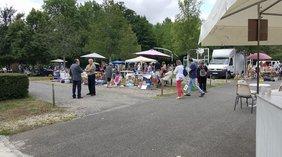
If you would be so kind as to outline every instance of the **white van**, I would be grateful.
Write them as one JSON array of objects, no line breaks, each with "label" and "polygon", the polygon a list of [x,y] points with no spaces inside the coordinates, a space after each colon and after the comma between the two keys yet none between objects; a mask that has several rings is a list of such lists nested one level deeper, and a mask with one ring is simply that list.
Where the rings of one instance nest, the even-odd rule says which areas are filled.
[{"label": "white van", "polygon": [[236,52],[236,50],[234,49],[216,49],[213,51],[212,58],[208,67],[210,74],[215,77],[226,77],[230,78],[235,75],[244,73],[245,69],[245,58],[243,54],[241,53]]}]

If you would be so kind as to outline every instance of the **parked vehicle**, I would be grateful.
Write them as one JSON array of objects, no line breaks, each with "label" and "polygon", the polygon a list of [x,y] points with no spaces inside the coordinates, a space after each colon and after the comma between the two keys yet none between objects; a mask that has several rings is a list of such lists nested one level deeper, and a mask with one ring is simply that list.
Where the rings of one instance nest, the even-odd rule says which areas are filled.
[{"label": "parked vehicle", "polygon": [[281,64],[280,61],[271,61],[270,64],[274,69],[275,67],[275,69],[280,67]]},{"label": "parked vehicle", "polygon": [[237,53],[235,49],[216,49],[213,51],[212,58],[208,67],[210,74],[214,77],[223,77],[232,78],[230,77],[237,75],[235,74],[240,74],[244,73],[245,69],[245,57],[242,53],[238,52]]}]

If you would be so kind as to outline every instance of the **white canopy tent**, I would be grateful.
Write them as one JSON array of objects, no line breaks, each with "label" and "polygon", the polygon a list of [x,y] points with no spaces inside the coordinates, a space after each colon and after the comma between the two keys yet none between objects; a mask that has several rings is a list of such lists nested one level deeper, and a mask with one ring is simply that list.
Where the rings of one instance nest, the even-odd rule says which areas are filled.
[{"label": "white canopy tent", "polygon": [[97,53],[93,53],[86,55],[80,57],[85,58],[94,58],[103,59],[107,58]]},{"label": "white canopy tent", "polygon": [[[258,12],[260,12],[262,19],[268,19],[268,40],[259,42],[262,45],[282,45],[282,1],[280,0],[218,0],[215,5],[209,16],[207,21],[204,22],[202,26],[201,31],[199,42],[204,46],[228,46],[253,45],[257,45],[257,41],[249,42],[248,39],[248,19],[258,19],[259,15]],[[260,5],[260,9],[258,11],[258,5]]]},{"label": "white canopy tent", "polygon": [[[217,0],[217,1],[208,19],[202,26],[199,42],[204,46],[225,46],[262,45],[282,45],[282,0]],[[281,148],[282,146],[281,137],[281,127],[278,125],[274,125],[281,123],[281,116],[281,112],[273,112],[268,109],[262,112],[261,110],[270,102],[263,100],[264,104],[258,103],[257,126],[256,132],[257,136],[256,143],[256,156],[261,157],[281,156],[282,152]],[[257,30],[255,30],[257,41],[248,41],[249,28],[248,26],[249,22],[249,19],[257,19]],[[268,37],[266,41],[261,41],[261,23],[263,19],[268,20],[268,30],[262,33],[268,33]],[[259,79],[257,79],[257,93],[259,90]],[[266,122],[260,120],[264,118],[270,120]],[[275,108],[273,104],[272,102],[271,108]],[[257,68],[257,72],[259,75],[259,68]],[[275,133],[267,133],[271,131]],[[259,58],[259,53],[257,53]]]},{"label": "white canopy tent", "polygon": [[146,62],[158,62],[154,59],[148,58],[140,56],[138,57],[124,61],[127,63],[132,63],[143,62],[141,63]]},{"label": "white canopy tent", "polygon": [[[199,41],[203,46],[231,46],[254,45],[282,45],[282,0],[222,0],[218,0],[215,5],[208,19],[202,26]],[[268,29],[267,27],[268,39],[265,41],[249,41],[248,39],[249,29],[248,25],[249,23],[249,19],[258,19],[257,26],[257,38],[260,39],[261,33],[261,24],[262,19],[268,19]],[[259,94],[259,86],[257,85],[257,91]],[[259,66],[256,71],[259,75]],[[259,77],[257,77],[257,84],[259,83]],[[259,58],[259,53],[257,53]]]},{"label": "white canopy tent", "polygon": [[[55,59],[57,60],[53,60],[50,62],[55,63],[64,63],[64,60],[60,59]],[[67,62],[66,60],[65,62]]]}]

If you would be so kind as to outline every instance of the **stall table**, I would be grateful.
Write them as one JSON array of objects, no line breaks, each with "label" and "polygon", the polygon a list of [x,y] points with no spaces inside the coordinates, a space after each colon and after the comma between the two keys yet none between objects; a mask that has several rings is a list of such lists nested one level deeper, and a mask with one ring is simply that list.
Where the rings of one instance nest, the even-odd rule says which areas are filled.
[{"label": "stall table", "polygon": [[280,157],[282,154],[282,120],[282,92],[278,92],[278,90],[274,91],[272,91],[271,94],[264,95],[260,95],[258,96],[256,121],[256,156],[259,157]]}]

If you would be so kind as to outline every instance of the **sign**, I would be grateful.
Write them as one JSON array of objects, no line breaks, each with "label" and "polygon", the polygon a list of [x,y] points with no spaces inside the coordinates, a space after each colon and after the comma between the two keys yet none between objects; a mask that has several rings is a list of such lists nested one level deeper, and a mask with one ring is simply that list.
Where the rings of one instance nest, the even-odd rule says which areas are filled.
[{"label": "sign", "polygon": [[[249,19],[248,22],[248,41],[258,41],[258,19]],[[262,19],[260,21],[260,41],[267,41],[268,39],[268,20]]]}]

